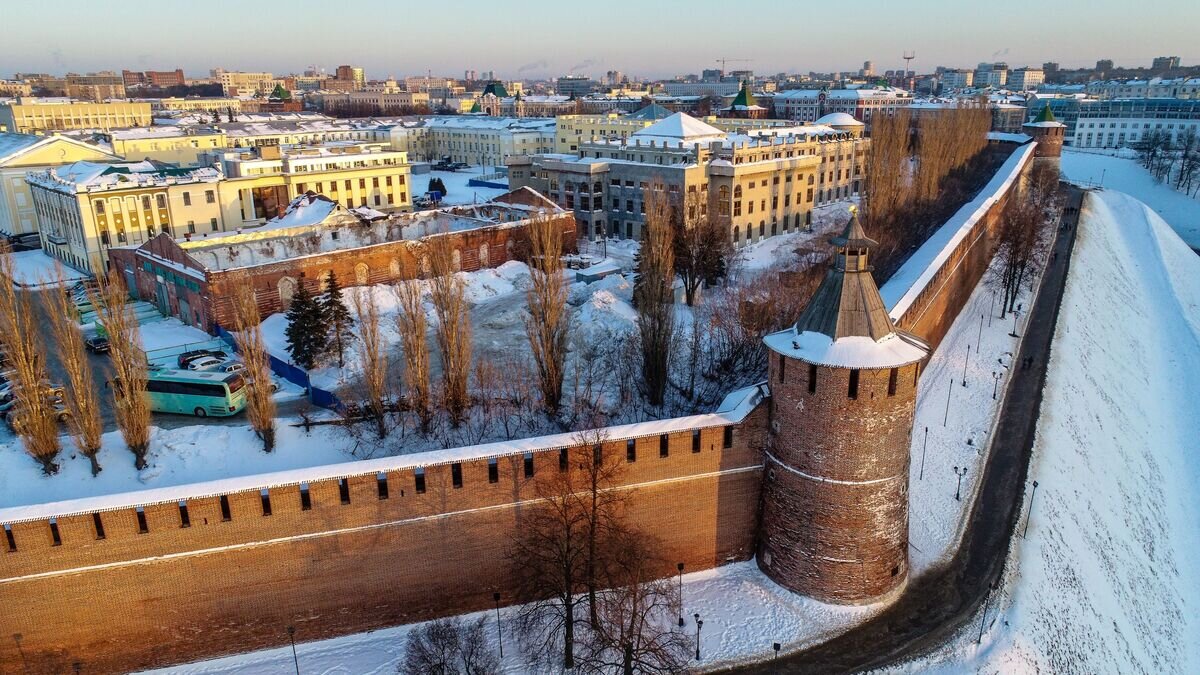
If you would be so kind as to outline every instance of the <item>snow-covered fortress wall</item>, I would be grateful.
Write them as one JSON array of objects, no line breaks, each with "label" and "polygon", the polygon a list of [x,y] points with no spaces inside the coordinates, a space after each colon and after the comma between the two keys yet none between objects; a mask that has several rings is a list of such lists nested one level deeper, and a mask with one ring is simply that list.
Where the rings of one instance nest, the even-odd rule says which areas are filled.
[{"label": "snow-covered fortress wall", "polygon": [[[562,435],[355,462],[89,499],[0,509],[0,524],[7,525],[12,538],[0,539],[0,673],[72,673],[120,672],[288,643],[287,626],[295,626],[297,640],[311,640],[491,606],[493,591],[511,602],[505,553],[521,512],[536,499],[535,478],[558,470],[562,448],[586,446],[577,435]],[[693,571],[751,557],[755,547],[769,410],[762,387],[734,393],[716,413],[604,429],[604,451],[627,458],[621,488],[631,491],[630,518],[662,541],[664,557]],[[978,198],[940,229],[881,290],[896,323],[937,344],[984,272],[994,250],[993,232],[1002,206],[1033,156],[1032,145],[1019,146]]]},{"label": "snow-covered fortress wall", "polygon": [[[0,673],[69,673],[77,661],[85,673],[121,672],[287,643],[286,626],[295,626],[297,640],[309,640],[490,607],[494,590],[512,602],[505,552],[524,509],[537,500],[537,478],[558,472],[562,447],[586,447],[579,435],[564,435],[359,462],[0,511],[0,522],[10,525],[15,550],[0,544]],[[609,428],[603,450],[625,460],[621,489],[629,490],[631,520],[658,537],[672,574],[677,560],[696,571],[751,556],[761,480],[761,453],[767,413],[761,390],[753,387],[721,413]]]},{"label": "snow-covered fortress wall", "polygon": [[880,289],[880,293],[896,325],[923,338],[935,347],[940,343],[990,264],[997,244],[996,238],[1003,210],[1009,199],[1019,195],[1023,179],[1033,164],[1037,143],[1026,143],[1017,147],[980,193],[963,207],[930,237]]}]

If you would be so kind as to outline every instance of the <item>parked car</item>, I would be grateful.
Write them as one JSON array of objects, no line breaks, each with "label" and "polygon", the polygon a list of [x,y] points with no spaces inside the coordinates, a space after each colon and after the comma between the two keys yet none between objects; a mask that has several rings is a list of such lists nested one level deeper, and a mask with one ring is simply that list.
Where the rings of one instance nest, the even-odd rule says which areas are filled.
[{"label": "parked car", "polygon": [[187,370],[194,371],[206,371],[213,370],[219,367],[223,362],[222,360],[212,356],[202,356],[197,358],[190,360],[186,366]]},{"label": "parked car", "polygon": [[195,360],[205,357],[211,357],[217,359],[224,359],[228,356],[224,351],[211,349],[198,349],[185,352],[179,355],[177,361],[179,368],[188,368],[190,363]]},{"label": "parked car", "polygon": [[[41,387],[43,393],[55,396],[60,398],[65,392],[63,385],[43,381]],[[16,391],[15,382],[11,380],[0,386],[0,400],[13,397]]]},{"label": "parked car", "polygon": [[[0,398],[0,415],[5,415],[11,411],[17,406],[18,402],[15,398],[10,395],[6,396]],[[48,400],[57,407],[63,404],[63,400],[61,396],[51,396]]]},{"label": "parked car", "polygon": [[[4,421],[11,431],[15,433],[20,433],[20,429],[23,421],[23,411],[20,407],[16,407],[3,415]],[[56,402],[53,406],[54,413],[58,422],[63,423],[67,422],[70,418],[70,414],[61,402]]]},{"label": "parked car", "polygon": [[88,351],[97,354],[110,352],[110,344],[107,337],[100,335],[92,335],[84,340],[85,347]]},{"label": "parked car", "polygon": [[245,370],[245,364],[239,361],[233,360],[229,360],[222,363],[214,369],[219,372],[230,373],[240,372]]}]

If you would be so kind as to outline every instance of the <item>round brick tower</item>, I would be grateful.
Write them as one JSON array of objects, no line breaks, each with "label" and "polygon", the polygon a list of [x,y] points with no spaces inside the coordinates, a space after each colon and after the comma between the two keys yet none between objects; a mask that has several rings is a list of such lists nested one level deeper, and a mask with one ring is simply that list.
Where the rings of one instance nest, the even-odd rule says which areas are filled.
[{"label": "round brick tower", "polygon": [[1064,141],[1066,125],[1056,121],[1048,102],[1034,121],[1023,124],[1022,129],[1024,133],[1032,137],[1037,143],[1034,153],[1034,158],[1060,158]]},{"label": "round brick tower", "polygon": [[877,243],[866,236],[855,214],[842,234],[831,242],[838,248],[830,270],[794,327],[767,336],[772,413],[765,467],[758,565],[774,581],[801,594],[831,603],[866,603],[903,586],[908,574],[908,498],[909,452],[919,366],[930,348],[918,338],[897,329],[888,314],[871,274],[868,253]]}]

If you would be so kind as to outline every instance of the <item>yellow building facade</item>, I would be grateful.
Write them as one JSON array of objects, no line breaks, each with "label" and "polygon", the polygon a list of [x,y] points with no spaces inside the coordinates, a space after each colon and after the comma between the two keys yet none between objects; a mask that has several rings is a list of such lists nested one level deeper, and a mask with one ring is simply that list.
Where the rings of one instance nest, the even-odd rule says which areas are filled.
[{"label": "yellow building facade", "polygon": [[[576,152],[581,144],[597,140],[627,140],[630,135],[672,114],[664,108],[659,116],[641,116],[637,113],[629,114],[608,113],[560,115],[556,117],[557,127],[554,152],[561,153]],[[720,130],[728,132],[795,126],[791,121],[765,119],[738,119],[707,116],[698,119]]]},{"label": "yellow building facade", "polygon": [[0,133],[0,233],[11,236],[34,234],[39,231],[39,223],[29,185],[24,176],[31,171],[40,171],[78,161],[117,162],[120,158],[101,149],[71,138],[59,136],[40,136]]},{"label": "yellow building facade", "polygon": [[200,154],[228,147],[227,133],[217,128],[205,126],[182,126],[156,126],[114,130],[108,134],[114,153],[131,161],[146,159],[189,165],[198,164]]},{"label": "yellow building facade", "polygon": [[72,268],[95,275],[107,266],[107,252],[110,247],[141,244],[162,232],[179,237],[222,231],[221,173],[211,168],[187,169],[165,169],[146,162],[103,164],[84,161],[26,175],[39,221],[43,250]]},{"label": "yellow building facade", "polygon": [[343,146],[299,147],[263,146],[255,149],[220,153],[220,163],[226,176],[222,186],[222,216],[227,228],[252,227],[281,214],[291,199],[308,191],[324,195],[348,208],[364,207],[383,212],[409,211],[412,207],[411,170],[406,153],[393,151],[373,145],[347,145]]},{"label": "yellow building facade", "polygon": [[130,127],[146,127],[152,123],[150,103],[122,101],[98,103],[71,101],[45,101],[37,99],[21,98],[14,102],[0,105],[0,131],[43,135],[62,130],[87,129],[107,130]]}]

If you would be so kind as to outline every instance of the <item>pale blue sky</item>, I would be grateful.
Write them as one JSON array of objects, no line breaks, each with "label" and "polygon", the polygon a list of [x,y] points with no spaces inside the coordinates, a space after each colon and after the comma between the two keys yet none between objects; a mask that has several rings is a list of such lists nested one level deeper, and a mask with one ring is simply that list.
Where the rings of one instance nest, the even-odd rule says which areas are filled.
[{"label": "pale blue sky", "polygon": [[1113,58],[1118,64],[1147,65],[1155,55],[1178,55],[1187,64],[1200,63],[1200,3],[1196,0],[995,0],[932,0],[839,2],[814,0],[689,0],[528,1],[240,0],[157,0],[153,2],[86,0],[0,0],[0,73],[182,68],[190,75],[204,75],[211,67],[300,73],[309,63],[329,68],[345,63],[365,66],[369,78],[422,74],[427,71],[461,77],[464,69],[495,70],[503,78],[545,77],[573,71],[596,76],[610,69],[653,78],[701,71],[721,57],[753,59],[728,65],[763,73],[853,70],[870,58],[878,71],[900,67],[902,50],[916,49],[915,70],[926,71],[937,65],[968,67],[986,60],[1005,60],[1013,67],[1057,60],[1065,67],[1093,64],[1099,58]]}]

